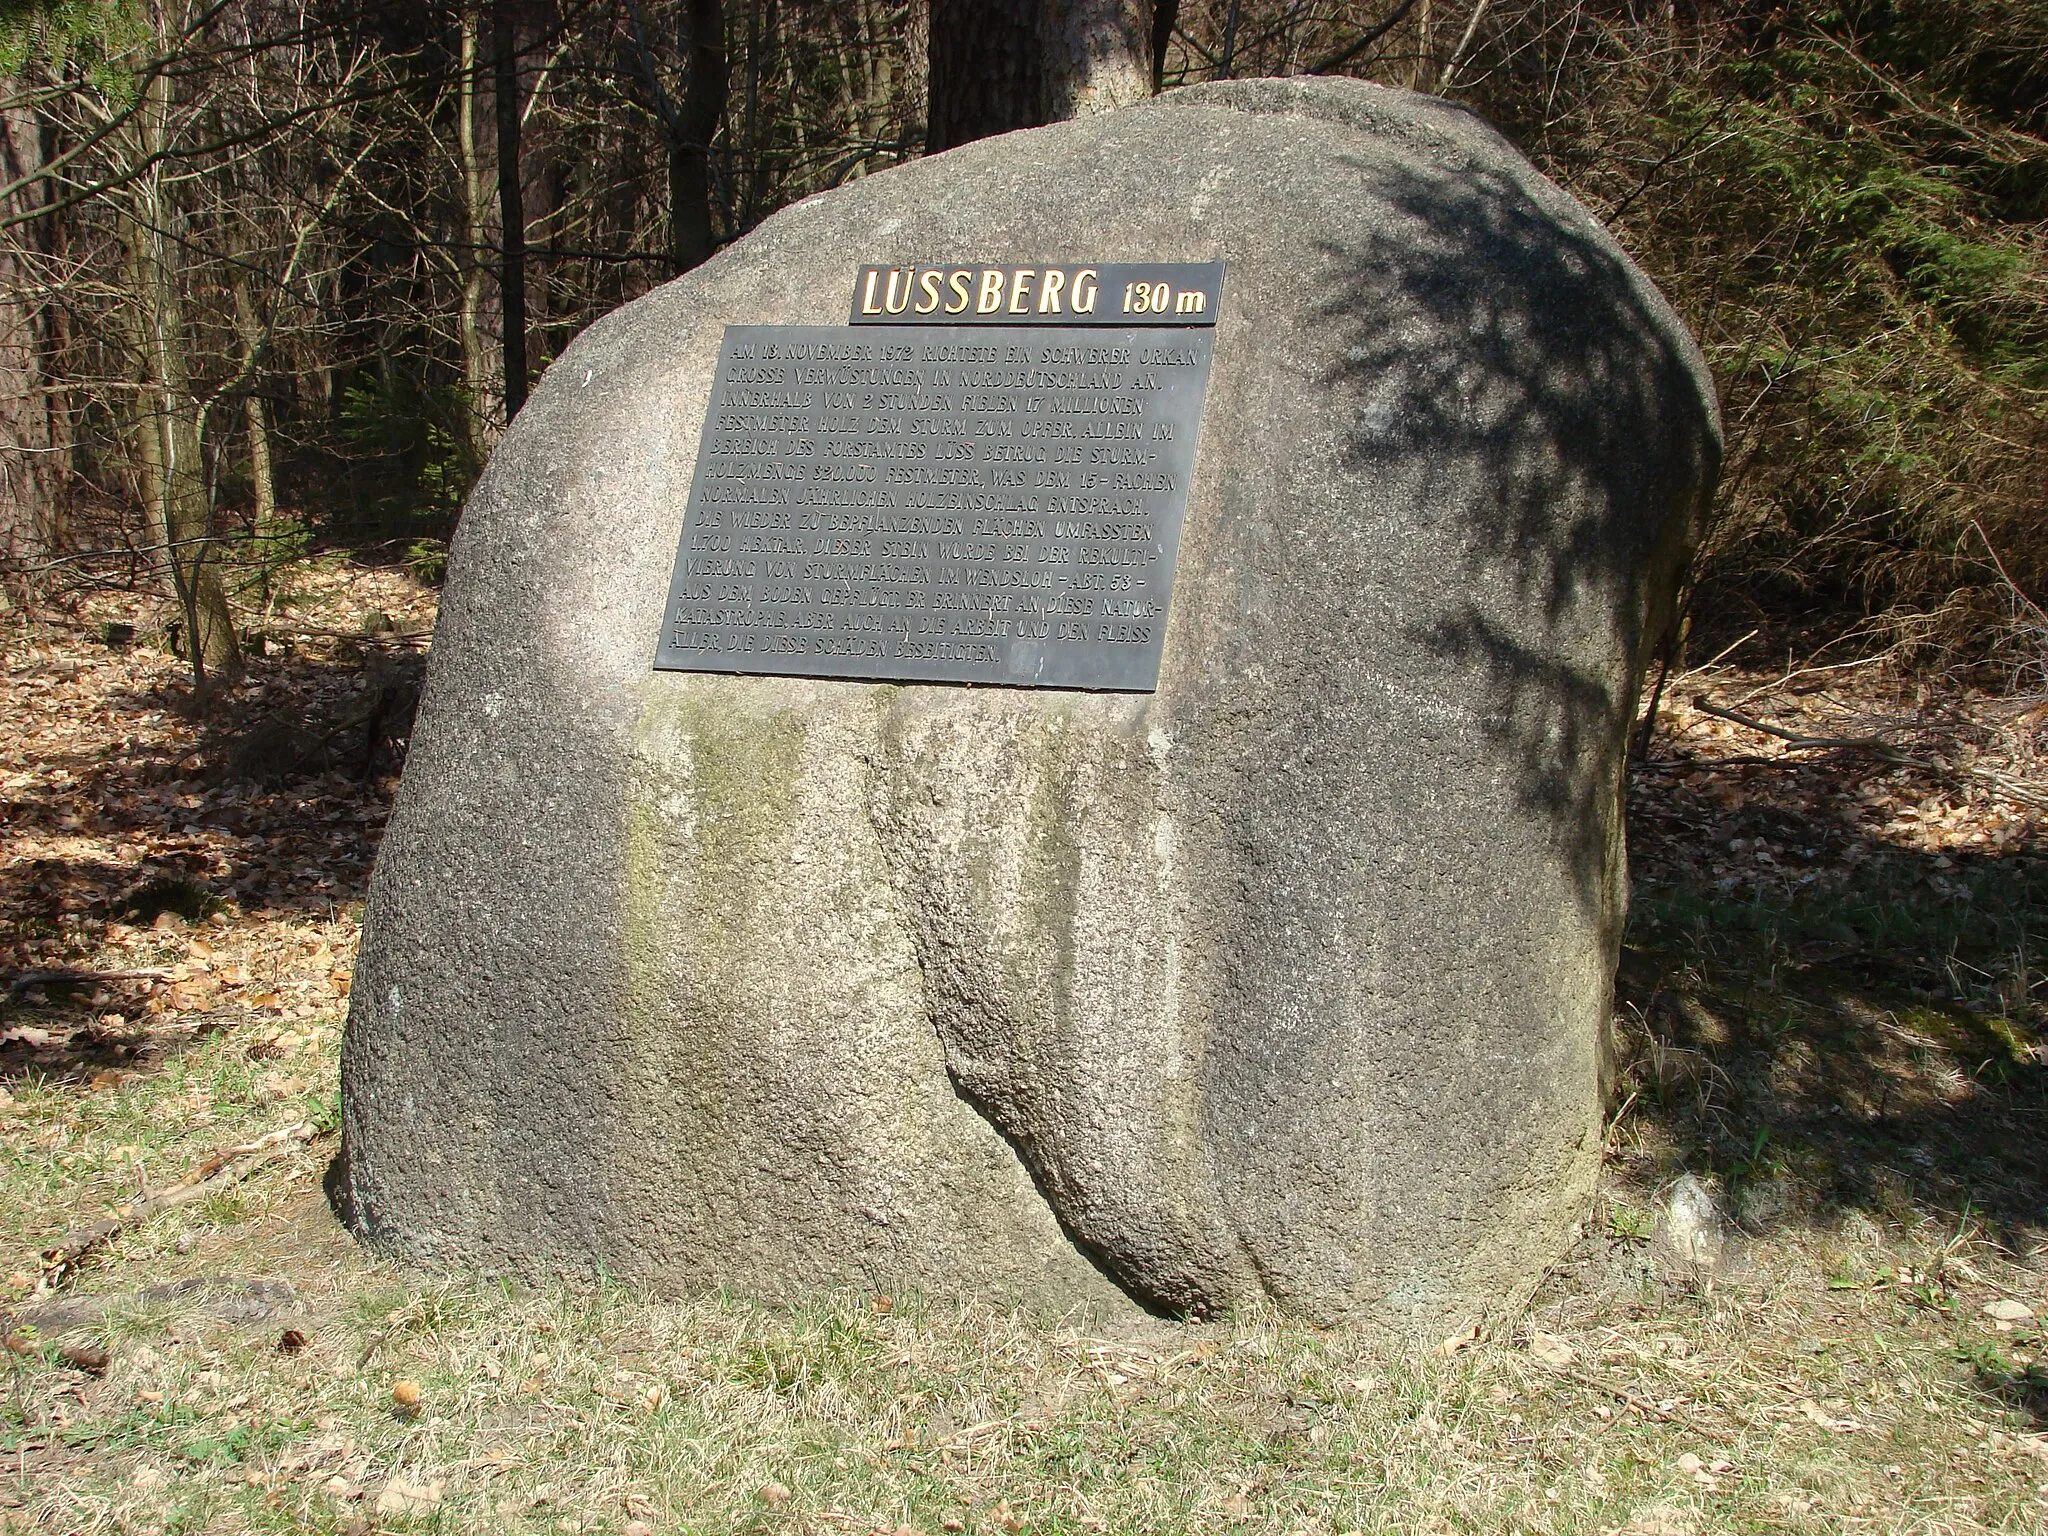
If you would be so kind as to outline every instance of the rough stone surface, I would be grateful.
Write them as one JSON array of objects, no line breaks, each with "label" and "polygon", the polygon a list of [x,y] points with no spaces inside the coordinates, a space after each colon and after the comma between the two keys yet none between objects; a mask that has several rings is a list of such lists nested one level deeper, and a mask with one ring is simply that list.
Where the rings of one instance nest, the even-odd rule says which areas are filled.
[{"label": "rough stone surface", "polygon": [[1712,1190],[1696,1176],[1688,1173],[1680,1176],[1667,1192],[1658,1223],[1658,1236],[1667,1253],[1681,1266],[1712,1269],[1722,1258],[1726,1235],[1720,1207]]},{"label": "rough stone surface", "polygon": [[[488,1268],[586,1271],[779,1296],[842,1283],[971,1290],[1043,1303],[1208,1312],[1266,1298],[1307,1317],[1421,1329],[1516,1294],[1562,1245],[1598,1164],[1600,1058],[1625,892],[1620,807],[1626,722],[1718,465],[1712,386],[1681,324],[1595,221],[1477,119],[1433,99],[1342,81],[1251,82],[1188,89],[1141,107],[968,145],[792,207],[697,271],[595,324],[554,366],[489,465],[457,538],[420,721],[371,896],[345,1052],[343,1206],[359,1233],[389,1251]],[[959,259],[1223,260],[1230,264],[1160,683],[1150,697],[663,674],[649,669],[722,325],[841,322],[856,263]]]}]

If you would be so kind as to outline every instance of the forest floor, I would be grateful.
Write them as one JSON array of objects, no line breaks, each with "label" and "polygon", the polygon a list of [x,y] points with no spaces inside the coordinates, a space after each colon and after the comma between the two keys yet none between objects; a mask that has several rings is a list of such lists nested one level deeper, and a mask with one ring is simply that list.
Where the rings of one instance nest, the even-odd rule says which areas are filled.
[{"label": "forest floor", "polygon": [[[1880,665],[1764,666],[1763,639],[1675,682],[1631,801],[1636,893],[1617,1006],[1621,1048],[1606,1181],[1578,1242],[1523,1310],[1411,1352],[1265,1317],[1113,1330],[929,1298],[841,1293],[791,1312],[717,1296],[663,1302],[623,1288],[534,1290],[407,1271],[366,1257],[336,1224],[320,1189],[335,1143],[337,1053],[367,876],[390,799],[434,605],[430,589],[336,558],[309,567],[292,604],[252,623],[265,641],[231,707],[201,721],[145,606],[113,593],[0,636],[0,1288],[9,1390],[0,1397],[0,1529],[48,1532],[512,1531],[846,1533],[1525,1532],[1690,1536],[1722,1531],[2041,1532],[2048,1520],[2048,782],[2048,711],[1992,689],[1917,683]],[[1670,1214],[1688,1171],[1727,1217],[1690,1244]]]}]

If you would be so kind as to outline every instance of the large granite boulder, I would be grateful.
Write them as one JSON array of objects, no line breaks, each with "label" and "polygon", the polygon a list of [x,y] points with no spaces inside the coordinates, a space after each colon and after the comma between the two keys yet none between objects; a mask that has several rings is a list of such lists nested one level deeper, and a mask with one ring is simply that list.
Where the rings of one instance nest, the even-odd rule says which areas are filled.
[{"label": "large granite boulder", "polygon": [[[1557,1251],[1589,1195],[1600,1153],[1600,1060],[1625,899],[1621,809],[1626,727],[1717,471],[1716,405],[1700,356],[1671,310],[1595,221],[1481,121],[1440,101],[1344,80],[1205,85],[1118,112],[970,144],[790,207],[700,269],[595,324],[549,371],[473,495],[457,539],[414,746],[372,888],[344,1059],[344,1211],[378,1248],[485,1269],[588,1272],[776,1296],[853,1282],[1200,1314],[1267,1298],[1307,1318],[1422,1328],[1515,1295]],[[723,324],[844,322],[857,263],[960,259],[1226,261],[1227,283],[1157,693],[1125,695],[655,673],[650,665]]]}]

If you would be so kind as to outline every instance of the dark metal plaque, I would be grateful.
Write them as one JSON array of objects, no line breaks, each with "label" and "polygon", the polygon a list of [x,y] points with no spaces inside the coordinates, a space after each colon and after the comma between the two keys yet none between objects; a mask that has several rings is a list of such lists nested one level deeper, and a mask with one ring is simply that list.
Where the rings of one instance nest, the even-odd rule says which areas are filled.
[{"label": "dark metal plaque", "polygon": [[1136,691],[1155,688],[1212,347],[1210,329],[737,326],[724,335],[655,661],[656,669]]}]

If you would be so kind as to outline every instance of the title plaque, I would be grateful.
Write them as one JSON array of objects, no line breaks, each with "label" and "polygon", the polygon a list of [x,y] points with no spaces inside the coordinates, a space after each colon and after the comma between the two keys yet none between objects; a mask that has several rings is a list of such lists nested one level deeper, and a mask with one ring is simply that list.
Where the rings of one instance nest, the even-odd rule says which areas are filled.
[{"label": "title plaque", "polygon": [[[874,272],[882,302],[925,289],[924,271],[941,273],[939,292],[1001,293],[1000,305],[1032,305],[1031,322],[929,325],[886,320],[845,327],[733,326],[725,329],[654,666],[670,670],[1138,691],[1155,688],[1211,353],[1220,268],[1146,268],[1144,303],[1182,317],[1155,325],[1074,323],[1075,272],[1083,301],[1121,305],[1140,277],[1101,282],[1127,268],[959,267],[861,270],[856,311]],[[1064,324],[1039,316],[1048,271],[1059,272]]]},{"label": "title plaque", "polygon": [[994,325],[1213,326],[1221,296],[1222,263],[1002,264],[953,263],[862,267],[858,273],[850,323],[902,325],[949,324]]}]

